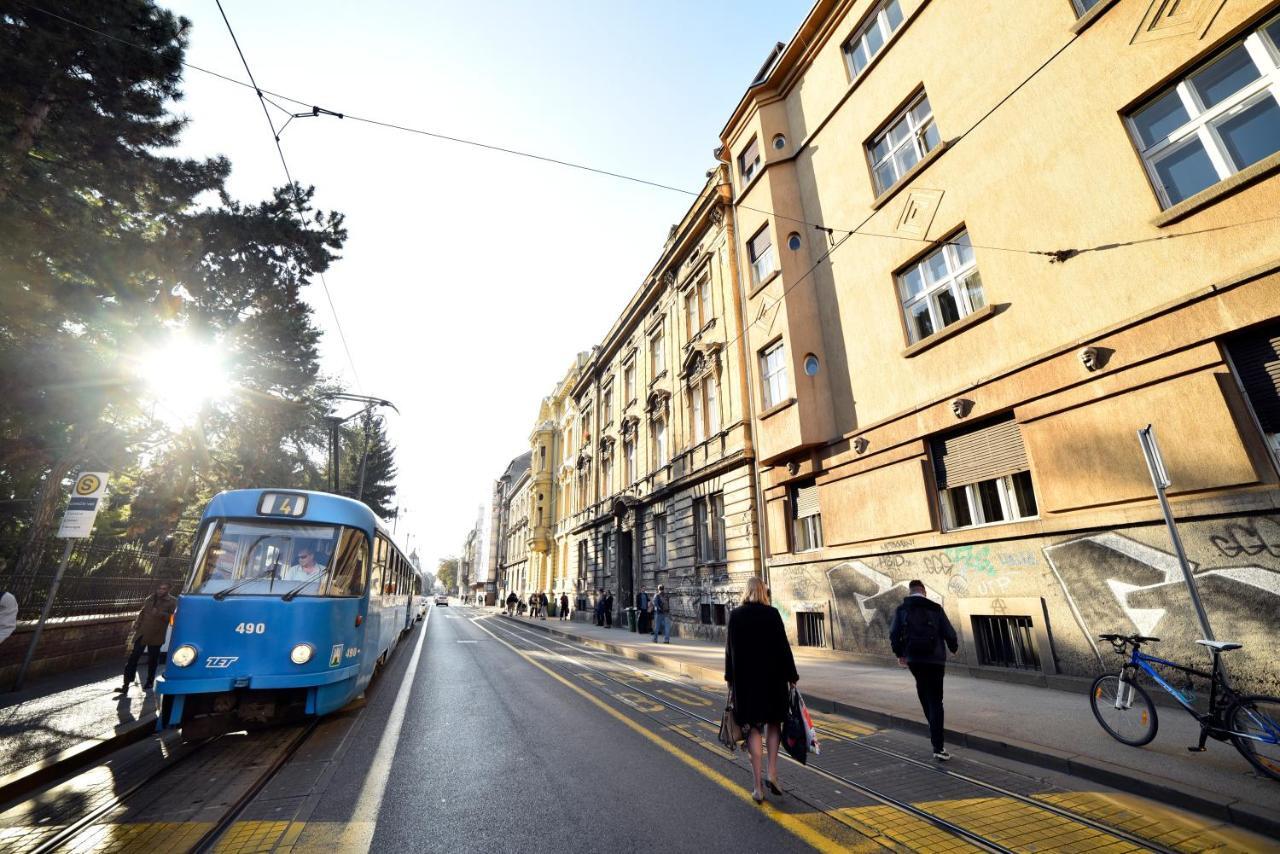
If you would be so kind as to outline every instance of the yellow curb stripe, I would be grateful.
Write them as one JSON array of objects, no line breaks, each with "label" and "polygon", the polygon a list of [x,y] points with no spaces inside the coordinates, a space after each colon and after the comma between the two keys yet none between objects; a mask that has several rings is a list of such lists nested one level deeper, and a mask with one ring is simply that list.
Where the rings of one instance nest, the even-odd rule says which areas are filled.
[{"label": "yellow curb stripe", "polygon": [[[749,793],[740,785],[685,753],[601,700],[535,660],[524,652],[506,641],[472,619],[474,625],[510,649],[526,661],[572,690],[707,779],[715,783],[740,800],[754,804]],[[848,846],[829,838],[797,817],[781,811],[767,801],[759,807],[766,816],[797,837],[819,851],[841,854],[850,850]]]}]

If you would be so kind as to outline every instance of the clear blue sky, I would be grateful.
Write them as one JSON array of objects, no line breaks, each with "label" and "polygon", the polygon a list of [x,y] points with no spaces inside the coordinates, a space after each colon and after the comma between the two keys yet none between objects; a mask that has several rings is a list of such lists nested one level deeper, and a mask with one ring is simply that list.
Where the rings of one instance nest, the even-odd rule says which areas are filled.
[{"label": "clear blue sky", "polygon": [[[400,461],[401,542],[408,532],[427,564],[455,552],[506,461],[524,450],[540,402],[567,368],[574,354],[598,341],[656,259],[670,224],[678,220],[691,200],[678,194],[338,119],[310,118],[294,122],[281,138],[295,179],[316,185],[318,205],[345,212],[351,240],[327,278],[365,391],[394,400],[403,414],[389,423]],[[409,3],[222,0],[260,86],[332,109],[573,160],[695,190],[702,185],[720,129],[774,42],[788,40],[811,6],[799,0],[766,3],[586,2]],[[284,180],[265,120],[252,92],[189,70],[181,110],[192,120],[184,142],[188,154],[226,154],[233,162],[232,191],[243,200],[259,199]],[[188,61],[237,77],[245,76],[214,0],[185,0],[167,5],[193,21]],[[324,368],[355,386],[318,284],[309,296],[325,334]]]}]

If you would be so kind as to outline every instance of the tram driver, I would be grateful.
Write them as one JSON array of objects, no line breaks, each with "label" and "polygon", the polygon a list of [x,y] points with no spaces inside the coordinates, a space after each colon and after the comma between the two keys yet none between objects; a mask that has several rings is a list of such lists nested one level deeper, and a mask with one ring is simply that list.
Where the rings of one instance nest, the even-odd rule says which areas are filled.
[{"label": "tram driver", "polygon": [[284,571],[283,579],[287,581],[296,581],[301,582],[319,579],[327,567],[317,560],[316,550],[312,546],[303,545],[298,550],[297,555],[298,563],[289,567]]}]

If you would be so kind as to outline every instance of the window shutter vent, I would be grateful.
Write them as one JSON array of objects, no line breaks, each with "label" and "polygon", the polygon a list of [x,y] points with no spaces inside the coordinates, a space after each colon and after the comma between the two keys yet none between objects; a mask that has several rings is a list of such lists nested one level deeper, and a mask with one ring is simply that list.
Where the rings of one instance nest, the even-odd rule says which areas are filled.
[{"label": "window shutter vent", "polygon": [[1280,433],[1280,325],[1274,324],[1232,341],[1227,347],[1242,385],[1265,433]]},{"label": "window shutter vent", "polygon": [[794,498],[795,518],[800,519],[820,515],[820,510],[817,484],[811,483],[804,486],[797,486],[794,490]]},{"label": "window shutter vent", "polygon": [[1006,419],[933,440],[933,453],[939,490],[971,484],[1029,470],[1029,464],[1018,425],[1011,416]]}]

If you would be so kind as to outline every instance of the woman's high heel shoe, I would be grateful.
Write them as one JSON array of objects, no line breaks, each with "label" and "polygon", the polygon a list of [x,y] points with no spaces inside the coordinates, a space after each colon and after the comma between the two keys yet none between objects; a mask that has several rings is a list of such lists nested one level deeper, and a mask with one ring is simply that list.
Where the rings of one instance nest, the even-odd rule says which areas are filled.
[{"label": "woman's high heel shoe", "polygon": [[758,804],[762,803],[764,801],[764,797],[762,793],[758,790],[752,790],[751,795],[752,799]]},{"label": "woman's high heel shoe", "polygon": [[774,780],[766,778],[766,784],[772,793],[778,796],[782,796],[783,792]]}]

